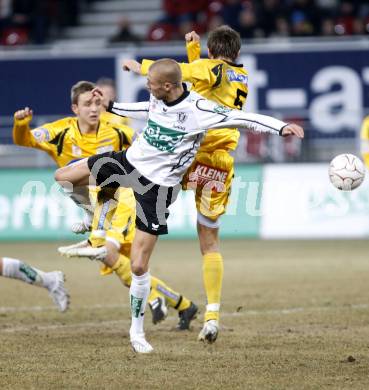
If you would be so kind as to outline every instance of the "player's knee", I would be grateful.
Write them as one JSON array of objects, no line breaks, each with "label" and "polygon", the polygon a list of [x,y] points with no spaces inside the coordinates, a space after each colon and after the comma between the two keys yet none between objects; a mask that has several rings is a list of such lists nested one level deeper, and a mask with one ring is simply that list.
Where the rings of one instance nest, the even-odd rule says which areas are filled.
[{"label": "player's knee", "polygon": [[140,276],[147,272],[147,267],[145,267],[145,265],[139,261],[131,261],[131,269],[132,273],[138,276]]},{"label": "player's knee", "polygon": [[202,254],[217,252],[219,251],[219,235],[218,237],[219,228],[215,227],[211,227],[202,225],[203,224],[198,223],[198,232],[200,245],[200,249]]},{"label": "player's knee", "polygon": [[107,240],[105,246],[107,250],[107,253],[104,262],[107,266],[112,267],[113,267],[119,257],[119,247],[118,247],[113,243],[111,241]]},{"label": "player's knee", "polygon": [[63,182],[67,181],[66,180],[65,170],[62,168],[60,168],[56,170],[54,176],[55,181],[57,181],[62,186],[63,186]]}]

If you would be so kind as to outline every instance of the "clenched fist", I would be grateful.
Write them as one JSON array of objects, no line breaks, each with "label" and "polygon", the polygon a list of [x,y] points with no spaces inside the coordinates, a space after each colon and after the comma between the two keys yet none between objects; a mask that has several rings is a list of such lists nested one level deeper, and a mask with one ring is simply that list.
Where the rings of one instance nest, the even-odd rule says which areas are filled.
[{"label": "clenched fist", "polygon": [[19,110],[14,113],[14,119],[19,120],[28,119],[30,122],[31,120],[33,115],[33,111],[29,107],[25,107],[24,109]]}]

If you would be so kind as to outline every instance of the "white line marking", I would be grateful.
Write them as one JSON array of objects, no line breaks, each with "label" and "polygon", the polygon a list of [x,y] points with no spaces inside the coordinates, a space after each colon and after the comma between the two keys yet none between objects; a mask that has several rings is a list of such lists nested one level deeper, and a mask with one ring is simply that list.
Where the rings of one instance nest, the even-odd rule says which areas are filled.
[{"label": "white line marking", "polygon": [[106,321],[98,322],[87,322],[72,324],[67,324],[63,325],[59,324],[51,325],[38,325],[22,326],[18,326],[10,328],[7,328],[0,330],[0,334],[3,333],[12,333],[33,331],[68,330],[68,329],[81,328],[79,327],[85,328],[87,327],[92,328],[104,326],[112,326],[130,324],[130,319],[125,320]]},{"label": "white line marking", "polygon": [[[30,306],[28,307],[0,307],[0,313],[12,313],[33,312],[56,311],[56,306]],[[127,304],[109,304],[105,305],[99,304],[94,305],[80,306],[73,306],[73,310],[84,310],[115,309],[126,308],[130,306]]]},{"label": "white line marking", "polygon": [[[281,309],[263,310],[241,310],[238,312],[221,312],[221,317],[236,317],[251,316],[274,315],[286,315],[304,312],[317,311],[329,311],[345,309],[358,310],[362,309],[369,310],[369,304],[352,304],[354,305],[330,306],[308,307],[301,307]],[[11,333],[35,331],[65,330],[79,328],[92,328],[108,326],[126,326],[128,330],[128,325],[130,322],[130,318],[127,319],[92,322],[86,322],[71,324],[38,325],[18,326],[0,329],[0,333]],[[83,306],[77,307],[74,309],[92,309],[117,308],[128,307],[128,305],[93,305],[89,306]],[[44,312],[44,309],[50,310],[49,307],[42,307],[36,306],[32,308]],[[176,317],[172,316],[167,319],[175,321]],[[23,309],[21,308],[13,308],[9,307],[6,309]],[[22,308],[28,312],[31,307],[29,308]],[[54,307],[51,308],[55,311]]]}]

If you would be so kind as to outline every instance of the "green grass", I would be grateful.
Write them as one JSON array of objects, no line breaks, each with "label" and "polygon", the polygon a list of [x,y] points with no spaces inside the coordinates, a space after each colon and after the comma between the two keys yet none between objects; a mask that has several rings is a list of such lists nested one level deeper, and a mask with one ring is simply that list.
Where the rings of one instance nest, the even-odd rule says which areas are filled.
[{"label": "green grass", "polygon": [[[146,317],[147,337],[156,350],[149,356],[137,356],[129,349],[128,334],[129,323],[128,290],[113,276],[99,277],[97,264],[86,260],[65,260],[57,255],[55,249],[58,244],[48,243],[0,244],[0,255],[20,258],[44,270],[61,269],[65,271],[72,300],[70,312],[59,314],[54,308],[45,290],[4,278],[0,278],[0,389],[209,389],[367,389],[369,356],[369,263],[368,259],[369,241],[242,241],[223,241],[225,262],[221,330],[218,340],[214,345],[204,345],[196,341],[201,325],[201,317],[193,322],[192,332],[179,333],[174,330],[177,320],[175,311],[171,311],[168,319],[160,325],[152,326],[149,311]],[[205,300],[202,284],[201,263],[197,241],[164,241],[159,243],[152,260],[151,271],[200,305],[202,312]]]}]

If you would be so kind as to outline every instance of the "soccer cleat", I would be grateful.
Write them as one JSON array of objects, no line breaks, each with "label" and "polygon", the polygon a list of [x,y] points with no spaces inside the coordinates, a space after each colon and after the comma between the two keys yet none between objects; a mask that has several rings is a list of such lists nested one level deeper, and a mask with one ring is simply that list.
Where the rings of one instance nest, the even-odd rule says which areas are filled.
[{"label": "soccer cleat", "polygon": [[140,336],[136,336],[130,340],[133,351],[137,353],[150,353],[153,351],[153,347],[146,341],[144,335]]},{"label": "soccer cleat", "polygon": [[149,306],[152,314],[152,320],[153,324],[156,324],[162,321],[167,317],[168,313],[168,309],[166,305],[165,299],[161,297],[158,297],[151,302],[149,302]]},{"label": "soccer cleat", "polygon": [[179,321],[177,325],[177,330],[189,330],[191,321],[195,319],[198,311],[198,307],[192,302],[191,302],[190,306],[186,309],[179,311],[178,316],[179,314]]},{"label": "soccer cleat", "polygon": [[71,229],[72,232],[76,234],[83,234],[90,231],[91,229],[91,224],[88,222],[83,220],[83,221],[76,222],[72,224]]},{"label": "soccer cleat", "polygon": [[214,343],[216,340],[218,335],[219,327],[218,321],[214,320],[210,320],[206,322],[205,322],[203,327],[199,334],[198,339],[200,341],[206,342],[210,344],[210,343]]},{"label": "soccer cleat", "polygon": [[60,247],[57,249],[60,254],[69,257],[67,253],[71,250],[75,250],[74,249],[87,247],[89,244],[87,240],[85,240],[78,242],[78,243],[67,246],[64,246]]},{"label": "soccer cleat", "polygon": [[100,247],[96,248],[93,247],[88,244],[87,240],[86,240],[79,243],[72,245],[64,247],[59,247],[58,250],[61,255],[68,257],[83,257],[88,258],[91,260],[96,260],[100,261],[104,260],[107,254],[107,250],[105,246]]},{"label": "soccer cleat", "polygon": [[68,309],[70,301],[69,295],[64,285],[65,278],[63,273],[60,271],[54,271],[49,273],[49,276],[54,279],[50,284],[48,288],[49,294],[52,299],[58,308],[59,312],[64,312]]}]

